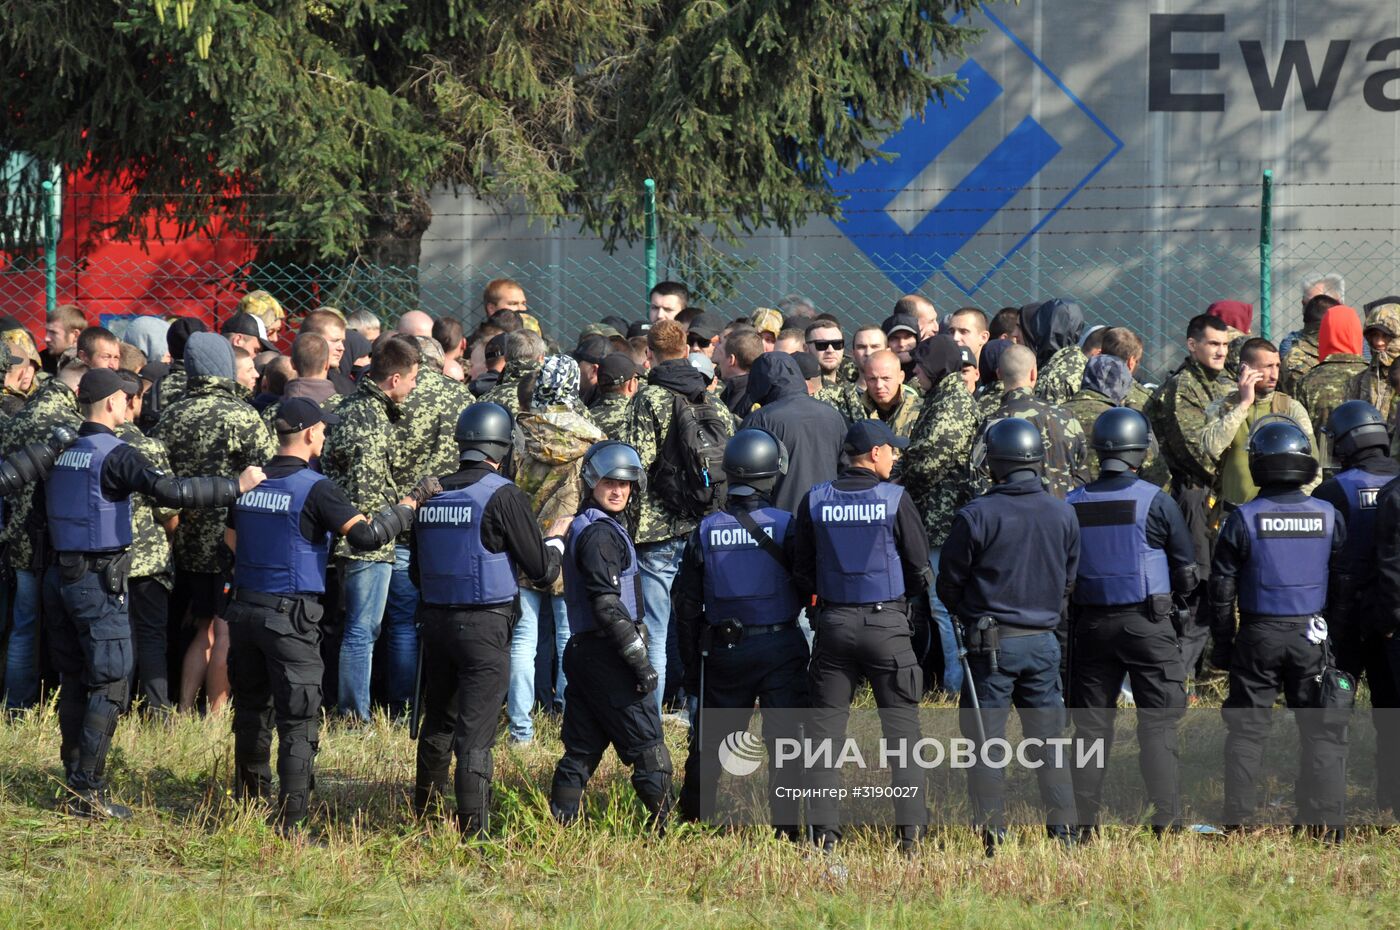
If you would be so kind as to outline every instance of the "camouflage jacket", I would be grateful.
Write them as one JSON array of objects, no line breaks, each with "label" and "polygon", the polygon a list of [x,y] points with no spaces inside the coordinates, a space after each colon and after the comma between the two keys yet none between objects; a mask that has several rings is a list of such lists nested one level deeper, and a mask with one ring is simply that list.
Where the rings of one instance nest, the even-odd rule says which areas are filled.
[{"label": "camouflage jacket", "polygon": [[1283,357],[1281,377],[1276,389],[1297,397],[1304,377],[1319,364],[1319,332],[1300,332],[1299,336]]},{"label": "camouflage jacket", "polygon": [[1035,390],[1035,397],[1053,405],[1064,405],[1081,387],[1087,362],[1087,358],[1077,345],[1068,345],[1057,351],[1038,374]]},{"label": "camouflage jacket", "polygon": [[[1107,395],[1086,387],[1082,389],[1063,406],[1078,421],[1085,436],[1091,439],[1095,422],[1103,412],[1115,406]],[[1150,435],[1148,452],[1138,471],[1139,477],[1161,487],[1165,485],[1169,477],[1164,461],[1158,449],[1155,436]],[[1123,406],[1132,407],[1126,400]],[[1145,392],[1138,386],[1138,390],[1145,396]]]},{"label": "camouflage jacket", "polygon": [[604,393],[588,410],[596,426],[610,439],[621,440],[630,399],[618,392]]},{"label": "camouflage jacket", "polygon": [[[245,467],[264,465],[277,451],[271,434],[257,412],[238,397],[236,382],[223,378],[198,376],[190,379],[185,395],[164,410],[153,434],[167,449],[171,471],[178,477],[211,476],[236,478]],[[174,537],[173,555],[176,568],[186,571],[210,573],[222,571],[218,551],[224,537],[227,507],[184,511]]]},{"label": "camouflage jacket", "polygon": [[1216,459],[1203,449],[1201,437],[1206,424],[1205,410],[1215,401],[1229,392],[1234,386],[1223,373],[1213,374],[1189,358],[1181,369],[1161,386],[1152,397],[1144,411],[1161,446],[1161,450],[1171,472],[1174,486],[1210,487],[1216,472]]},{"label": "camouflage jacket", "polygon": [[150,390],[155,394],[158,409],[161,414],[184,395],[188,388],[188,375],[182,364],[173,365],[169,373],[154,384]]},{"label": "camouflage jacket", "polygon": [[[531,411],[520,414],[515,437],[516,445],[514,457],[515,482],[529,497],[539,528],[543,533],[557,518],[576,515],[580,503],[582,458],[591,445],[605,438],[605,434],[587,417],[563,405],[552,405],[541,411]],[[554,594],[563,593],[562,574],[549,591]],[[529,584],[522,576],[521,584]]]},{"label": "camouflage jacket", "polygon": [[[0,439],[0,456],[8,457],[30,443],[48,441],[55,426],[64,425],[76,431],[82,422],[74,392],[55,377],[42,386],[20,412],[4,423]],[[37,497],[37,485],[28,485],[5,501],[6,517],[4,529],[0,533],[0,541],[4,546],[5,564],[13,571],[27,571],[43,567],[35,565],[35,540],[47,532],[45,503]]]},{"label": "camouflage jacket", "polygon": [[821,377],[823,386],[834,386],[842,383],[853,384],[859,379],[859,372],[854,361],[849,355],[844,355],[836,371],[831,373],[823,373]]},{"label": "camouflage jacket", "polygon": [[481,402],[495,403],[505,408],[515,417],[520,411],[519,388],[522,381],[539,370],[541,363],[535,360],[509,361],[495,386],[480,398]]},{"label": "camouflage jacket", "polygon": [[1348,399],[1358,399],[1367,401],[1377,408],[1383,418],[1389,421],[1392,417],[1395,395],[1395,391],[1390,382],[1388,368],[1382,368],[1377,358],[1373,356],[1367,366],[1353,377],[1348,388]]},{"label": "camouflage jacket", "polygon": [[[399,501],[409,488],[397,484],[401,471],[397,465],[395,427],[402,417],[400,406],[389,399],[377,383],[365,377],[359,383],[355,392],[344,400],[336,411],[342,421],[328,431],[321,458],[322,472],[342,488],[351,502],[361,513],[373,516]],[[337,541],[337,554],[359,561],[394,562],[394,547],[392,543],[375,550],[356,551],[342,538]]]},{"label": "camouflage jacket", "polygon": [[853,423],[857,418],[882,419],[896,435],[909,438],[925,403],[925,397],[908,385],[901,385],[900,402],[893,410],[885,413],[879,412],[867,392],[858,392],[860,407],[847,416],[848,422]]},{"label": "camouflage jacket", "polygon": [[841,413],[848,423],[865,416],[862,400],[863,393],[851,382],[839,381],[831,384],[825,384],[813,396],[818,400],[828,404]]},{"label": "camouflage jacket", "polygon": [[[424,476],[445,476],[458,470],[458,449],[455,439],[456,423],[464,409],[477,401],[468,387],[447,377],[435,369],[421,368],[416,386],[400,407],[401,416],[393,426],[396,485],[406,491]],[[399,545],[407,546],[409,530],[396,540]]]},{"label": "camouflage jacket", "polygon": [[941,546],[946,539],[957,511],[973,497],[973,486],[969,466],[973,441],[982,419],[978,406],[957,374],[948,375],[924,398],[918,419],[913,427],[910,444],[896,464],[894,475],[903,485],[923,517],[930,546]]},{"label": "camouflage jacket", "polygon": [[984,419],[994,413],[1001,403],[1004,397],[1004,386],[999,380],[983,386],[981,391],[975,398],[981,417]]},{"label": "camouflage jacket", "polygon": [[1088,483],[1093,478],[1087,439],[1078,421],[1061,407],[1050,404],[1034,396],[1028,388],[1017,388],[1006,392],[1000,407],[983,423],[983,431],[991,422],[1008,417],[1019,417],[1035,423],[1041,434],[1045,451],[1044,480],[1052,494],[1064,500],[1073,489]]},{"label": "camouflage jacket", "polygon": [[1128,395],[1123,405],[1143,413],[1151,398],[1151,393],[1135,378],[1130,386]]},{"label": "camouflage jacket", "polygon": [[[180,512],[156,507],[152,500],[142,494],[131,494],[130,499],[132,518],[132,536],[130,576],[134,578],[154,577],[170,590],[173,582],[173,567],[170,541],[162,524]],[[171,471],[167,450],[159,440],[146,436],[132,424],[125,424],[116,431],[119,437],[138,451],[155,467],[166,472]]]},{"label": "camouflage jacket", "polygon": [[1324,441],[1323,431],[1333,410],[1349,399],[1348,393],[1353,379],[1366,368],[1367,362],[1362,356],[1344,353],[1333,353],[1324,360],[1312,367],[1298,383],[1293,395],[1308,413],[1315,431],[1314,449],[1323,467],[1335,467],[1337,463],[1330,455],[1330,443]]},{"label": "camouflage jacket", "polygon": [[[622,439],[636,449],[643,463],[649,468],[655,462],[671,426],[675,392],[658,384],[648,383],[640,388],[629,404]],[[649,484],[639,503],[634,544],[639,545],[662,542],[686,536],[698,525],[698,521],[671,511],[656,495]],[[734,417],[722,403],[707,393],[704,401],[714,406],[729,423],[731,436],[736,427]]]}]

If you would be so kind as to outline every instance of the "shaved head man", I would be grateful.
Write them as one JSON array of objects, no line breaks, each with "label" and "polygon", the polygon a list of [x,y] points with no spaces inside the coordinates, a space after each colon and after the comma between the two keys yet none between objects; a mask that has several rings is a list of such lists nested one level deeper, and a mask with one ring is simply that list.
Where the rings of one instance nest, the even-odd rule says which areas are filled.
[{"label": "shaved head man", "polygon": [[1034,386],[1038,375],[1035,353],[1027,347],[1014,344],[1006,349],[999,360],[997,369],[999,378],[1008,392],[1017,388],[1029,388]]},{"label": "shaved head man", "polygon": [[878,410],[887,411],[896,404],[900,396],[900,389],[904,383],[905,377],[899,358],[894,352],[884,349],[871,354],[866,362],[864,374],[867,394]]},{"label": "shaved head man", "polygon": [[433,328],[433,318],[421,310],[412,310],[403,314],[398,321],[398,332],[403,335],[431,337]]},{"label": "shaved head man", "polygon": [[977,308],[967,307],[954,312],[950,321],[950,333],[957,344],[971,349],[974,359],[980,360],[980,354],[990,337],[987,318],[983,312]]}]

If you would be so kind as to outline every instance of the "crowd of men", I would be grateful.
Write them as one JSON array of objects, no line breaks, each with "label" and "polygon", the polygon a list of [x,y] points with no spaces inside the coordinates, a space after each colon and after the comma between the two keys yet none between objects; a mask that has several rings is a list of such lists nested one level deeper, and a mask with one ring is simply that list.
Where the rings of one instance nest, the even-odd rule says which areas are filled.
[{"label": "crowd of men", "polygon": [[[562,713],[564,750],[549,801],[561,822],[579,817],[586,782],[609,744],[634,771],[633,783],[658,828],[672,815],[672,765],[660,730],[667,708],[703,707],[829,708],[817,730],[839,736],[855,687],[869,681],[888,736],[917,734],[915,707],[932,690],[978,707],[977,738],[1001,735],[1013,704],[1053,737],[1071,707],[1079,736],[1109,735],[1121,690],[1136,699],[1152,828],[1179,829],[1176,722],[1210,663],[1231,674],[1226,708],[1325,707],[1364,676],[1376,708],[1400,706],[1390,645],[1400,584],[1400,491],[1391,492],[1400,297],[1351,309],[1335,274],[1302,282],[1303,328],[1277,344],[1252,334],[1252,306],[1222,299],[1185,323],[1186,360],[1158,386],[1145,381],[1142,337],[1123,326],[1087,326],[1081,306],[1060,298],[990,313],[969,306],[941,315],[927,298],[907,295],[880,324],[852,327],[797,295],[734,320],[692,306],[686,286],[666,281],[653,288],[645,321],[606,316],[564,348],[541,329],[518,282],[494,280],[466,320],[408,311],[390,329],[373,314],[322,307],[300,318],[294,338],[276,298],[253,291],[214,334],[198,318],[133,317],[118,335],[61,306],[47,320],[44,352],[17,323],[0,330],[5,365],[0,442],[6,610],[4,700],[12,711],[34,705],[44,687],[58,685],[65,775],[81,814],[127,816],[105,793],[106,745],[132,695],[145,713],[220,713],[232,695],[237,791],[252,798],[272,792],[271,729],[279,731],[277,819],[289,827],[306,819],[322,709],[364,722],[379,704],[420,728],[414,806],[421,814],[440,808],[451,772],[462,831],[487,833],[496,726],[504,706],[508,740],[531,742],[536,712]],[[1345,723],[1303,732],[1310,791],[1299,820],[1340,841]],[[1070,845],[1093,834],[1103,780],[1046,765],[1038,772],[1050,835]],[[1226,824],[1240,826],[1252,815],[1259,739],[1228,717]],[[989,855],[1006,836],[999,774],[981,765],[971,775],[970,792]],[[841,837],[838,810],[814,802],[803,834],[829,850]],[[924,802],[895,804],[901,849],[917,845],[928,816]],[[1383,808],[1395,805],[1396,749],[1385,739],[1377,768]],[[680,814],[697,819],[706,808],[698,773],[688,761]],[[797,839],[798,812],[775,804],[774,827]],[[693,726],[692,760],[711,751]]]}]

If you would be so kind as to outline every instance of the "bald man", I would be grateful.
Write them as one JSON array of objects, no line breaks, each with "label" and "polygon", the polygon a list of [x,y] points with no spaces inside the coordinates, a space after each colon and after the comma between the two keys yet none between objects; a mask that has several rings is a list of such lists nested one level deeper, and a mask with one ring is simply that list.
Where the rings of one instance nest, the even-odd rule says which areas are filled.
[{"label": "bald man", "polygon": [[909,438],[922,406],[922,399],[918,392],[905,384],[905,376],[898,354],[885,348],[868,356],[863,374],[866,388],[861,397],[865,417],[882,419],[898,436]]},{"label": "bald man", "polygon": [[432,337],[433,321],[431,316],[420,310],[411,310],[401,316],[398,323],[398,332],[403,335],[428,337]]},{"label": "bald man", "polygon": [[1052,494],[1063,499],[1073,490],[1092,479],[1089,461],[1089,446],[1080,424],[1070,413],[1035,396],[1034,389],[1038,376],[1035,352],[1024,346],[1012,345],[1003,352],[998,364],[998,376],[1005,389],[1000,405],[987,418],[986,424],[1008,417],[1019,417],[1032,421],[1040,431],[1045,451],[1044,478]]}]

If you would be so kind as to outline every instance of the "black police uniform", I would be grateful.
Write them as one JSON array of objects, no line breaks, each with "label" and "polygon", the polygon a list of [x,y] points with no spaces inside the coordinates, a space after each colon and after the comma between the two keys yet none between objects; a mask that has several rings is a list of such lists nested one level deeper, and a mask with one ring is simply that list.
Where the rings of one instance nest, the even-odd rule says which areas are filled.
[{"label": "black police uniform", "polygon": [[[1186,671],[1177,634],[1172,594],[1185,598],[1198,587],[1195,546],[1177,503],[1156,486],[1126,472],[1104,472],[1097,480],[1070,493],[1068,499],[1079,520],[1081,549],[1071,607],[1069,702],[1077,740],[1087,743],[1102,739],[1105,760],[1111,748],[1116,704],[1125,673],[1130,679],[1136,704],[1140,767],[1153,808],[1151,823],[1158,829],[1180,824],[1177,727],[1186,705]],[[1072,774],[1080,825],[1097,824],[1105,767],[1077,766]]]},{"label": "black police uniform", "polygon": [[[633,767],[631,781],[655,828],[663,828],[670,812],[673,765],[663,737],[659,706],[650,692],[657,685],[654,669],[650,675],[651,687],[643,693],[636,668],[629,666],[605,627],[608,619],[629,624],[638,636],[644,636],[640,573],[635,549],[623,526],[589,499],[569,529],[564,560],[564,585],[571,636],[563,656],[567,680],[561,738],[565,750],[553,776],[550,803],[554,816],[563,823],[572,822],[579,814],[584,788],[610,743],[623,763]],[[595,612],[615,611],[619,602],[626,618],[595,619]]]},{"label": "black police uniform", "polygon": [[[964,684],[962,708],[970,707],[969,688],[975,688],[987,739],[1004,738],[1010,707],[1020,710],[1026,738],[1060,739],[1064,726],[1064,705],[1061,691],[1060,646],[1055,631],[1060,625],[1064,601],[1076,577],[1080,545],[1079,527],[1073,507],[1048,493],[1037,469],[1027,468],[1008,472],[1003,481],[959,511],[943,547],[935,593],[968,634],[970,681]],[[1054,752],[1036,754],[1042,763],[1036,772],[1049,832],[1064,842],[1077,822],[1067,755]],[[976,764],[969,769],[969,793],[989,851],[1005,831],[1004,769],[984,765],[979,750]],[[971,713],[961,714],[963,735],[974,739],[977,734]],[[988,634],[993,627],[998,641],[993,652]]]},{"label": "black police uniform", "polygon": [[[810,651],[796,620],[802,604],[791,576],[794,546],[792,514],[773,507],[765,496],[755,494],[730,496],[724,510],[706,517],[688,539],[673,592],[683,662],[687,673],[686,693],[700,695],[700,708],[752,708],[757,701],[763,710],[808,707],[807,665]],[[703,732],[697,721],[693,724],[679,809],[687,819],[697,819],[713,809],[715,781],[701,784],[701,759],[716,759],[723,732]],[[797,836],[798,806],[774,797],[770,802],[774,825],[791,838]],[[781,562],[761,546],[735,515],[742,512],[784,552]],[[771,766],[773,740],[788,734],[779,731],[779,724],[765,716],[763,732],[770,749],[770,785],[782,772]],[[700,687],[700,662],[705,664],[704,691]]]},{"label": "black police uniform", "polygon": [[237,495],[237,483],[231,479],[176,479],[158,470],[146,458],[104,426],[88,420],[79,428],[79,439],[59,457],[44,483],[49,535],[57,557],[44,586],[46,641],[60,677],[58,713],[61,735],[61,754],[68,785],[79,794],[80,812],[126,815],[126,810],[105,802],[105,760],[119,715],[127,705],[133,656],[125,592],[131,539],[130,494],[140,493],[169,508],[227,506]]},{"label": "black police uniform", "polygon": [[[796,513],[793,577],[804,600],[816,593],[819,605],[812,611],[815,640],[808,672],[813,709],[811,740],[839,742],[846,732],[852,696],[862,677],[869,680],[880,715],[885,744],[912,746],[920,737],[917,705],[923,692],[922,670],[913,643],[911,602],[924,596],[931,580],[928,545],[922,519],[910,497],[898,486],[881,480],[872,470],[846,467],[835,481],[816,486],[803,498]],[[922,790],[896,792],[895,819],[901,846],[917,841],[927,822],[927,800]],[[808,809],[815,842],[828,849],[840,840],[839,806],[835,797],[818,795]],[[891,783],[896,789],[923,788],[922,770],[894,766]],[[807,775],[813,789],[835,789],[841,780],[836,768],[818,767]]]},{"label": "black police uniform", "polygon": [[444,791],[452,758],[457,760],[454,782],[460,828],[465,834],[482,835],[487,831],[493,763],[492,753],[500,711],[508,690],[511,629],[518,615],[517,571],[538,586],[550,586],[560,571],[559,548],[547,545],[538,528],[528,497],[487,462],[463,462],[463,469],[441,479],[443,491],[421,506],[410,540],[410,577],[419,589],[424,712],[418,746],[414,806],[421,814]]},{"label": "black police uniform", "polygon": [[[1258,496],[1228,516],[1217,539],[1210,580],[1217,659],[1229,659],[1229,693],[1221,710],[1226,722],[1224,823],[1237,827],[1253,815],[1257,800],[1256,781],[1274,704],[1281,689],[1289,707],[1297,709],[1301,757],[1296,791],[1299,822],[1341,829],[1344,815],[1346,723],[1317,711],[1319,679],[1326,661],[1325,643],[1313,642],[1308,635],[1313,620],[1326,612],[1331,579],[1344,568],[1346,529],[1331,504],[1305,495],[1296,484],[1263,486]],[[1237,597],[1241,624],[1235,632],[1233,611]]]},{"label": "black police uniform", "polygon": [[1394,478],[1400,474],[1400,464],[1388,456],[1386,448],[1370,447],[1343,459],[1343,470],[1314,489],[1313,496],[1332,504],[1346,528],[1345,571],[1338,581],[1342,588],[1333,600],[1345,616],[1328,615],[1337,665],[1359,680],[1363,675],[1369,687],[1373,726],[1376,731],[1376,795],[1379,809],[1400,810],[1400,686],[1391,653],[1400,654],[1394,643],[1393,606],[1400,602],[1400,485]]},{"label": "black police uniform", "polygon": [[[278,733],[278,818],[283,825],[297,825],[307,815],[318,737],[324,669],[320,649],[326,570],[333,535],[360,514],[336,484],[308,467],[306,459],[278,454],[263,467],[267,480],[238,499],[225,522],[236,532],[232,598],[224,616],[229,628],[229,671],[233,709],[235,785],[240,798],[266,798],[271,792],[271,734],[274,722]],[[349,533],[349,542],[363,549],[376,548],[370,524],[361,521]]]}]

